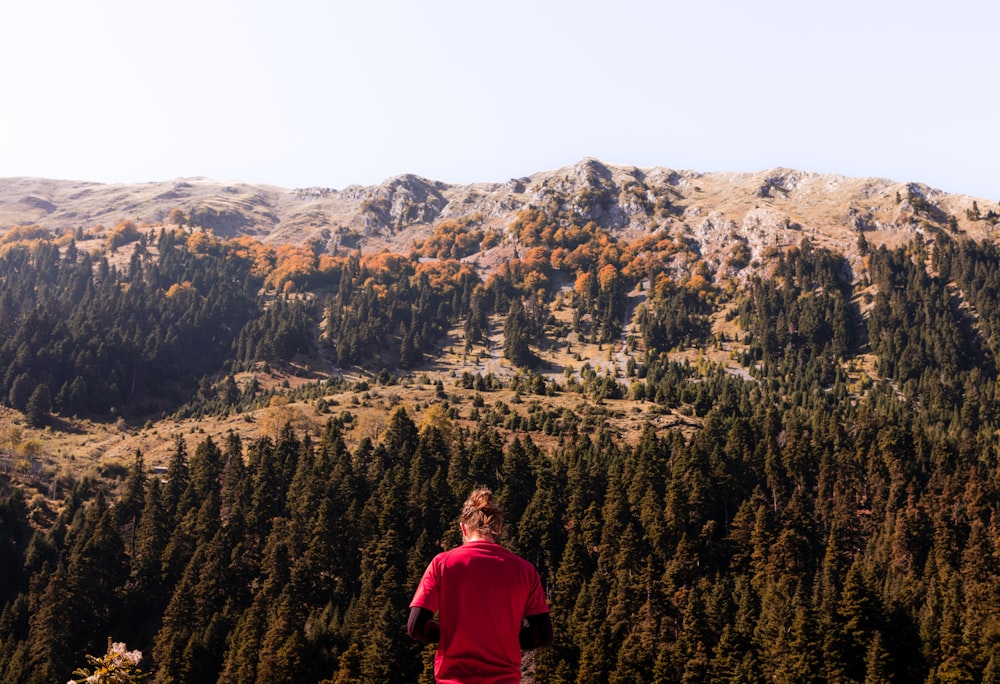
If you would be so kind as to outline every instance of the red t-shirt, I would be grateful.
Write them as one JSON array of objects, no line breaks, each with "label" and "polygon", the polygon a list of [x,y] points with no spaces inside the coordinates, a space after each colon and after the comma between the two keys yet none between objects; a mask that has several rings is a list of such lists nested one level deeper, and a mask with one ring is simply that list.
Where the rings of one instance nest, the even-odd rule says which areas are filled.
[{"label": "red t-shirt", "polygon": [[549,612],[538,572],[530,563],[492,541],[470,541],[454,549],[437,555],[427,567],[410,605],[439,613],[440,638],[435,657],[434,675],[441,684],[517,684],[520,680],[521,653],[518,636],[524,617]]}]

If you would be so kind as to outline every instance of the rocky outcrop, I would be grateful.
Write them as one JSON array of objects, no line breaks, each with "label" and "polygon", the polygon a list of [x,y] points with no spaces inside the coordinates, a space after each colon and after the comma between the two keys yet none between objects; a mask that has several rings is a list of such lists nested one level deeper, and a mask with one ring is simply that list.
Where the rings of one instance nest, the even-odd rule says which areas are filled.
[{"label": "rocky outcrop", "polygon": [[359,209],[366,231],[370,233],[385,230],[396,232],[414,224],[432,224],[448,201],[441,192],[449,190],[446,184],[407,174],[390,179],[380,185],[361,193]]}]

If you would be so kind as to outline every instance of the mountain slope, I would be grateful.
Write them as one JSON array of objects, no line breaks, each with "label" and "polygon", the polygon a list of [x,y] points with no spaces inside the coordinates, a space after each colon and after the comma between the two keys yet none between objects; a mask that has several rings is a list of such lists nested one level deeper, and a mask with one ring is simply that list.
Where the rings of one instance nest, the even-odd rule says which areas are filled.
[{"label": "mountain slope", "polygon": [[[57,231],[115,225],[126,219],[149,224],[164,223],[176,208],[194,224],[212,229],[221,236],[251,235],[268,243],[319,244],[330,250],[338,246],[407,251],[444,221],[468,221],[506,237],[505,232],[520,211],[531,208],[555,209],[598,224],[617,236],[633,238],[663,229],[688,236],[700,245],[703,256],[714,266],[720,265],[734,233],[745,238],[755,260],[769,247],[796,244],[806,235],[819,246],[835,246],[855,259],[857,235],[863,231],[869,243],[894,245],[908,240],[915,232],[944,227],[977,239],[991,238],[996,206],[985,200],[944,193],[919,184],[818,174],[779,168],[755,173],[702,173],[661,168],[642,169],[586,159],[572,166],[499,183],[452,185],[411,175],[396,176],[376,186],[290,189],[244,183],[226,183],[197,178],[129,185],[117,185],[24,178],[0,179],[0,231],[17,225],[38,224]],[[507,256],[502,250],[492,261]]]}]

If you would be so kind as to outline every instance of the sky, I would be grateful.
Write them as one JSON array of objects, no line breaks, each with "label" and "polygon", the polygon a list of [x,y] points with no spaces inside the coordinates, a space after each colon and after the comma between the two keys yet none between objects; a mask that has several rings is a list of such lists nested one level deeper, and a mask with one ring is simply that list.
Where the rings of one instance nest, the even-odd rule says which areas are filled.
[{"label": "sky", "polygon": [[947,1],[841,0],[837,2],[716,0],[574,0],[423,0],[3,0],[0,14],[0,174],[127,184],[197,176],[287,187],[371,185],[406,172],[449,183],[500,182],[594,158],[610,163],[700,171],[760,171],[777,167],[923,183],[944,191],[1000,200],[1000,98],[998,94],[1000,3],[971,0]]}]

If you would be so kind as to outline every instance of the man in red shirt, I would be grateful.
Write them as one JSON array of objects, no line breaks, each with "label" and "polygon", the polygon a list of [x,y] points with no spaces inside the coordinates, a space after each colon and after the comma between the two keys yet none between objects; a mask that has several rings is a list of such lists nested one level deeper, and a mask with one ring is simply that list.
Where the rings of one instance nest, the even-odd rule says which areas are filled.
[{"label": "man in red shirt", "polygon": [[[496,508],[490,489],[482,488],[473,491],[463,508],[461,523],[463,545],[437,555],[426,569],[412,600],[407,629],[411,637],[424,642],[438,642],[434,670],[437,681],[442,684],[517,684],[520,680],[521,651],[550,645],[553,637],[548,607],[537,570],[528,562],[499,545],[496,540],[502,529],[502,513]],[[437,621],[433,620],[434,613],[440,614]]]}]

